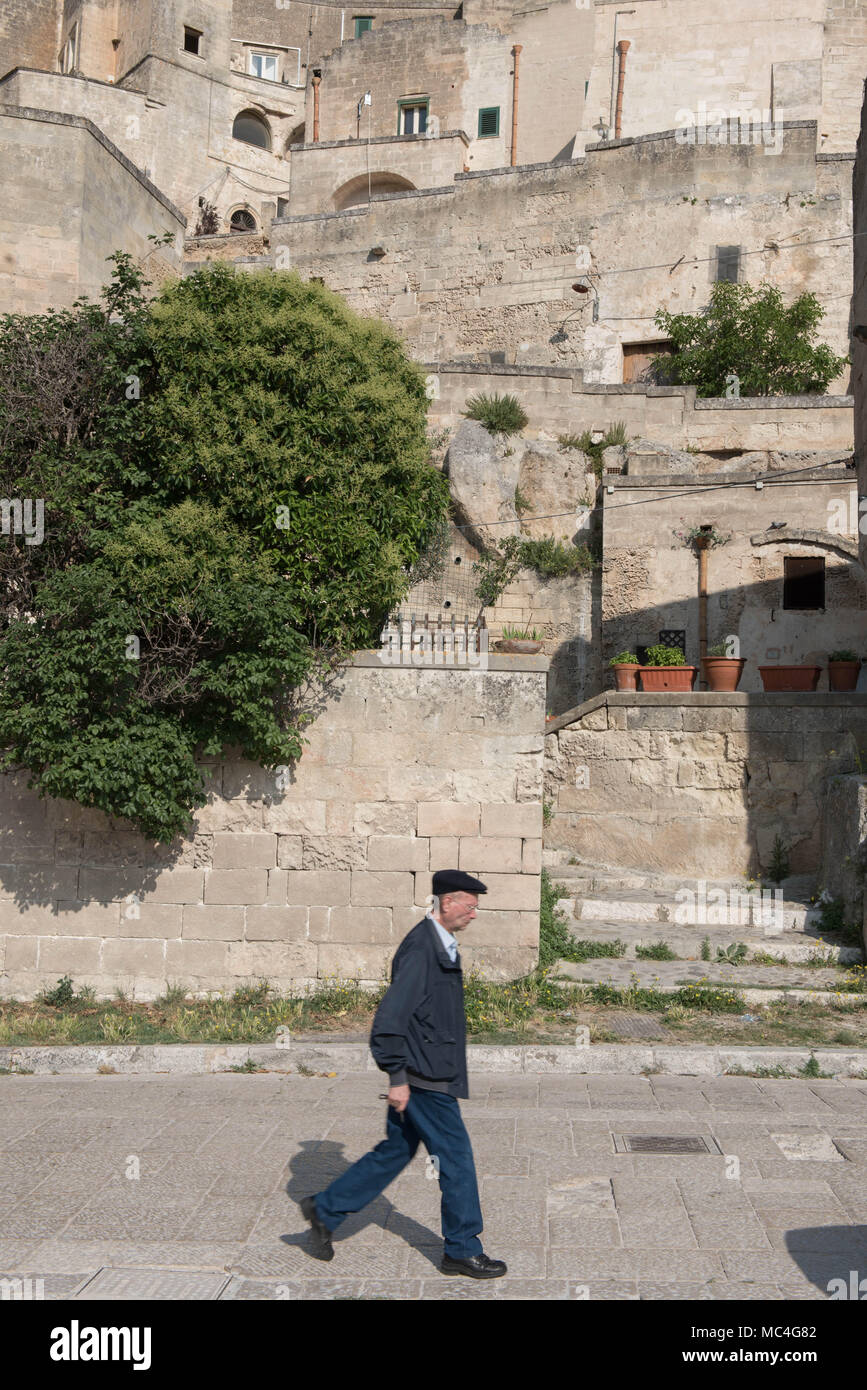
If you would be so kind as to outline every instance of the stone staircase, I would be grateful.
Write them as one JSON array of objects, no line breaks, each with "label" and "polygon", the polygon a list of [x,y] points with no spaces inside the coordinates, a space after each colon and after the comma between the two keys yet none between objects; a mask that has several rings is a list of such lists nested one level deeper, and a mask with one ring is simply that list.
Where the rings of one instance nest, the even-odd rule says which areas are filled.
[{"label": "stone staircase", "polygon": [[[621,941],[626,947],[623,956],[593,957],[583,962],[559,962],[553,973],[558,979],[625,986],[635,982],[667,993],[700,981],[710,985],[735,987],[752,1003],[766,1002],[796,993],[798,998],[827,998],[838,991],[845,975],[837,966],[859,963],[863,956],[857,948],[840,944],[821,931],[821,906],[811,901],[815,886],[810,878],[787,878],[777,891],[748,886],[743,880],[698,880],[564,863],[553,853],[547,868],[571,933],[578,939],[596,943]],[[639,957],[635,948],[665,942],[678,959],[660,960]],[[741,944],[747,949],[738,964],[717,955]],[[761,957],[772,957],[782,964],[762,963]],[[702,959],[703,942],[709,959]]]}]

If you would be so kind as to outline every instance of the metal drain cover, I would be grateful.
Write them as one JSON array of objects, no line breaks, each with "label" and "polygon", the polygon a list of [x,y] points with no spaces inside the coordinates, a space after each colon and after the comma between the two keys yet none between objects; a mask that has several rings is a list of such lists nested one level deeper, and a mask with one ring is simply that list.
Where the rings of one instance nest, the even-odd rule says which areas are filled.
[{"label": "metal drain cover", "polygon": [[722,1150],[714,1139],[709,1136],[633,1135],[615,1135],[615,1152],[659,1155],[722,1154]]}]

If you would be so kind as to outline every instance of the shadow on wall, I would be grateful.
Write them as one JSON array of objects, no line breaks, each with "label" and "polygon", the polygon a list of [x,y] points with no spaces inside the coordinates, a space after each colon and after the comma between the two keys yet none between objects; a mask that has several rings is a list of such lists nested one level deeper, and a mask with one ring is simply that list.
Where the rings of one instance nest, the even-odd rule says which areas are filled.
[{"label": "shadow on wall", "polygon": [[[859,587],[859,605],[846,613],[847,628],[827,633],[833,609],[803,613],[798,661],[824,667],[820,691],[766,694],[762,688],[715,696],[697,680],[693,693],[623,693],[599,708],[566,711],[548,725],[546,744],[546,795],[556,812],[546,833],[546,846],[576,855],[584,863],[714,878],[769,871],[777,838],[794,874],[815,873],[823,863],[823,816],[830,779],[858,772],[867,757],[867,692],[835,693],[828,690],[827,665],[830,647],[847,644],[862,654],[864,601]],[[699,604],[697,595],[603,621],[604,658],[666,639],[672,645],[683,645],[689,665],[699,666]],[[767,580],[744,589],[722,590],[711,596],[709,624],[711,641],[742,631],[743,613],[767,614],[764,625],[755,620],[753,644],[741,650],[756,674],[758,665],[774,665],[772,608],[780,601],[781,582]],[[605,691],[614,693],[613,671],[604,666]],[[858,566],[851,565],[843,580],[851,584]]]}]

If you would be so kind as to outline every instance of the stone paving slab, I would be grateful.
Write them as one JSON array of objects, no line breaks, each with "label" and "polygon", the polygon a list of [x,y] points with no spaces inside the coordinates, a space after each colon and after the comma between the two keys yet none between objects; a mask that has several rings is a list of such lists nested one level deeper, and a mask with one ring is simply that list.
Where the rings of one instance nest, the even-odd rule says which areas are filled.
[{"label": "stone paving slab", "polygon": [[[266,1074],[4,1076],[0,1080],[4,1127],[0,1143],[0,1278],[45,1281],[38,1296],[50,1300],[441,1300],[712,1301],[825,1299],[830,1278],[867,1277],[867,1083],[856,1080],[765,1080],[737,1077],[547,1073],[508,1075],[471,1073],[472,1099],[462,1107],[477,1158],[488,1252],[508,1261],[509,1277],[486,1284],[440,1274],[439,1187],[426,1179],[424,1153],[368,1208],[350,1218],[335,1236],[333,1261],[315,1260],[297,1204],[384,1136],[380,1074],[362,1070],[329,1078]],[[619,1154],[614,1139],[628,1134],[713,1137],[722,1155]]]}]

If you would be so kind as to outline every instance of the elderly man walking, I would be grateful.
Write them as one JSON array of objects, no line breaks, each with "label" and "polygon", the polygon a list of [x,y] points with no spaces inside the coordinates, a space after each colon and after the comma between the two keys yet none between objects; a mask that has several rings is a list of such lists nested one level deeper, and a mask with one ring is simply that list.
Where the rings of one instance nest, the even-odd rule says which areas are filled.
[{"label": "elderly man walking", "polygon": [[495,1278],[506,1274],[506,1263],[488,1258],[479,1239],[483,1226],[471,1144],[460,1113],[458,1097],[468,1098],[463,980],[455,933],[464,930],[476,915],[477,896],[487,891],[484,883],[460,871],[443,871],[433,874],[434,907],[407,934],[394,956],[390,985],[376,1012],[369,1045],[378,1067],[389,1074],[386,1138],[322,1192],[301,1200],[302,1214],[311,1223],[314,1253],[323,1260],[333,1258],[332,1233],[347,1216],[373,1201],[413,1158],[420,1142],[424,1144],[439,1180],[444,1251],[441,1272],[478,1278]]}]

